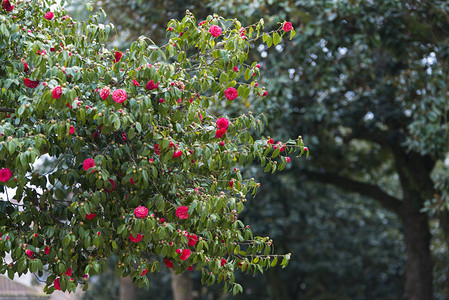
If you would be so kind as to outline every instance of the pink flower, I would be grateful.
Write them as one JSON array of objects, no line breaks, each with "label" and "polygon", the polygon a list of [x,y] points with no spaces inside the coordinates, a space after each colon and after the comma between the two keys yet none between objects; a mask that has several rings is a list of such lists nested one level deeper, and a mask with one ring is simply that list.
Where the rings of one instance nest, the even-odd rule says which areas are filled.
[{"label": "pink flower", "polygon": [[145,271],[144,269],[140,275],[141,276],[143,276],[148,272],[149,268],[146,268]]},{"label": "pink flower", "polygon": [[47,255],[51,254],[50,253],[50,247],[47,245],[44,250],[44,253]]},{"label": "pink flower", "polygon": [[236,89],[231,87],[230,87],[225,90],[225,97],[229,100],[231,101],[238,97],[238,93]]},{"label": "pink flower", "polygon": [[239,70],[237,66],[234,66],[233,69],[233,71],[238,72]]},{"label": "pink flower", "polygon": [[137,216],[135,217],[141,218],[145,218],[148,214],[148,209],[146,207],[142,206],[137,206],[139,207],[135,208],[134,213]]},{"label": "pink flower", "polygon": [[173,155],[173,158],[175,158],[179,157],[184,153],[181,151],[175,151]]},{"label": "pink flower", "polygon": [[99,95],[100,93],[100,98],[104,100],[105,100],[109,97],[110,93],[110,89],[109,87],[105,87],[101,89]]},{"label": "pink flower", "polygon": [[286,157],[286,162],[290,163],[289,162],[291,161],[291,158],[290,157]]},{"label": "pink flower", "polygon": [[73,134],[75,132],[75,128],[71,125],[69,129],[69,134]]},{"label": "pink flower", "polygon": [[[84,159],[83,166],[84,171],[88,171],[88,169],[93,168],[95,167],[95,163],[94,159],[90,158],[89,158],[85,160]],[[90,172],[92,173],[95,171],[93,170]]]},{"label": "pink flower", "polygon": [[94,213],[90,213],[92,214],[87,214],[85,215],[87,220],[91,220],[95,218],[96,216],[96,214]]},{"label": "pink flower", "polygon": [[229,126],[229,120],[225,118],[222,117],[217,120],[216,124],[219,129],[225,129],[227,130]]},{"label": "pink flower", "polygon": [[275,149],[280,148],[281,153],[282,152],[285,151],[285,146],[282,145],[281,142],[277,142],[276,145],[273,146],[273,149],[277,150]]},{"label": "pink flower", "polygon": [[159,82],[158,82],[155,84],[153,80],[151,80],[147,83],[146,88],[146,89],[150,90],[150,91],[158,88]]},{"label": "pink flower", "polygon": [[220,27],[216,25],[212,25],[209,30],[209,32],[213,37],[217,37],[221,35],[222,33],[222,31]]},{"label": "pink flower", "polygon": [[112,96],[114,101],[117,103],[122,103],[126,101],[127,97],[127,92],[122,89],[118,89],[114,91]]},{"label": "pink flower", "polygon": [[308,150],[308,148],[306,147],[304,147],[304,151],[307,152]]},{"label": "pink flower", "polygon": [[25,252],[28,257],[33,258],[33,256],[34,252],[32,250],[28,249],[25,251]]},{"label": "pink flower", "polygon": [[33,88],[33,89],[37,87],[39,85],[39,81],[38,80],[34,81],[33,81],[28,78],[24,78],[24,82],[25,86],[30,87],[28,88]]},{"label": "pink flower", "polygon": [[181,249],[177,249],[176,252],[177,254],[181,254],[182,252],[182,250]]},{"label": "pink flower", "polygon": [[154,149],[156,155],[160,155],[161,148],[160,150],[159,145],[160,144],[155,144]]},{"label": "pink flower", "polygon": [[256,64],[256,68],[260,68],[260,64]]},{"label": "pink flower", "polygon": [[106,187],[104,188],[107,193],[110,193],[115,190],[115,182],[111,179],[109,179],[109,183],[110,182],[112,186],[111,190],[107,189]]},{"label": "pink flower", "polygon": [[62,93],[62,87],[59,86],[55,87],[52,91],[52,95],[54,99],[59,99],[61,97]]},{"label": "pink flower", "polygon": [[196,242],[197,244],[198,238],[196,234],[194,234],[186,236],[188,237],[188,245],[191,246],[195,246]]},{"label": "pink flower", "polygon": [[283,30],[286,32],[290,31],[291,29],[292,31],[292,24],[289,22],[285,22],[283,25]]},{"label": "pink flower", "polygon": [[72,270],[70,266],[69,268],[64,274],[70,277],[71,275],[72,277]]},{"label": "pink flower", "polygon": [[169,268],[173,268],[173,262],[168,259],[165,259],[164,262],[165,266]]},{"label": "pink flower", "polygon": [[160,221],[161,223],[165,223],[165,218],[161,218]]},{"label": "pink flower", "polygon": [[54,286],[56,290],[61,290],[60,283],[60,279],[58,278],[57,277],[54,281]]},{"label": "pink flower", "polygon": [[133,79],[133,84],[138,87],[140,86],[136,79]]},{"label": "pink flower", "polygon": [[142,239],[142,235],[138,233],[136,237],[133,236],[132,233],[130,233],[129,238],[132,242],[136,243],[141,241]]},{"label": "pink flower", "polygon": [[7,12],[11,12],[13,10],[14,6],[15,5],[13,5],[8,1],[10,0],[4,0],[2,3],[2,5],[3,9],[7,11]]},{"label": "pink flower", "polygon": [[1,170],[0,168],[0,182],[5,182],[10,181],[8,180],[12,177],[12,173],[10,169],[6,168],[2,168]]},{"label": "pink flower", "polygon": [[186,206],[181,206],[177,208],[175,213],[178,218],[181,219],[187,219],[189,217],[188,212],[189,208]]},{"label": "pink flower", "polygon": [[224,266],[227,262],[227,260],[223,258],[222,257],[220,264],[220,266]]},{"label": "pink flower", "polygon": [[182,255],[181,253],[180,259],[184,261],[185,260],[186,260],[190,257],[191,253],[191,250],[189,249],[186,249],[182,250]]},{"label": "pink flower", "polygon": [[47,12],[44,17],[46,18],[44,19],[50,20],[54,17],[54,13],[52,12]]},{"label": "pink flower", "polygon": [[215,138],[222,138],[226,133],[227,129],[223,128],[218,130],[217,130],[215,134]]},{"label": "pink flower", "polygon": [[160,98],[159,101],[160,104],[166,101],[162,98]]},{"label": "pink flower", "polygon": [[122,52],[118,51],[116,51],[114,56],[115,58],[113,62],[115,63],[119,62],[123,54]]}]

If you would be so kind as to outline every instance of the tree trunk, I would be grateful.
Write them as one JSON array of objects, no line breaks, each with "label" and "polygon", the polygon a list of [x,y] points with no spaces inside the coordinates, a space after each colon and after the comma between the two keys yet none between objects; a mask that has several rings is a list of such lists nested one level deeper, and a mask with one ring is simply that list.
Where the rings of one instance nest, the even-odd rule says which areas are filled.
[{"label": "tree trunk", "polygon": [[427,214],[421,213],[415,208],[410,207],[412,202],[408,199],[404,199],[404,209],[402,213],[404,229],[404,239],[406,247],[407,260],[405,266],[405,290],[408,300],[433,300],[433,285],[432,262],[430,248],[431,235],[430,233]]},{"label": "tree trunk", "polygon": [[179,275],[175,275],[175,274],[172,270],[171,272],[172,286],[173,296],[174,300],[192,300],[193,298],[192,292],[193,290],[193,283],[191,278],[188,272],[185,272]]},{"label": "tree trunk", "polygon": [[133,300],[135,299],[136,291],[134,284],[133,284],[131,279],[128,275],[128,277],[121,277],[120,280],[120,300]]}]

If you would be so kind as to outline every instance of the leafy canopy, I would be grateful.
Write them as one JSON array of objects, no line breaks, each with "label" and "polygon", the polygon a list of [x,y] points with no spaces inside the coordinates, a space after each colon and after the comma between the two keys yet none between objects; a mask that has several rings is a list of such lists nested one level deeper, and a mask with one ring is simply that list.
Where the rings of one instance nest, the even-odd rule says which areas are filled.
[{"label": "leafy canopy", "polygon": [[[249,227],[238,219],[248,193],[255,193],[259,185],[254,179],[244,178],[240,169],[254,160],[259,160],[266,172],[282,170],[290,159],[286,154],[296,151],[300,155],[307,152],[301,138],[274,145],[271,139],[254,140],[252,136],[263,129],[262,117],[248,113],[232,118],[220,115],[220,111],[226,106],[238,105],[251,95],[266,96],[265,89],[254,82],[260,72],[257,64],[246,64],[250,41],[260,38],[264,20],[243,28],[237,19],[226,20],[214,14],[199,24],[189,11],[181,21],[171,20],[168,25],[169,42],[161,47],[154,45],[148,37],[141,37],[124,53],[105,49],[105,43],[114,25],[99,24],[100,15],[94,14],[86,21],[78,22],[67,15],[61,3],[34,0],[15,3],[4,0],[0,12],[0,85],[1,91],[0,110],[3,115],[0,127],[0,186],[4,194],[0,203],[0,273],[7,272],[9,277],[30,271],[39,275],[48,274],[45,291],[50,293],[57,289],[73,291],[79,283],[85,284],[86,276],[100,273],[106,266],[106,260],[112,253],[118,256],[117,272],[123,276],[131,276],[138,287],[149,283],[145,273],[159,270],[161,263],[179,273],[193,269],[201,270],[204,285],[223,281],[226,289],[240,292],[243,288],[234,282],[234,270],[259,271],[279,263],[286,265],[291,255],[280,256],[275,254],[269,237],[254,237]],[[32,164],[45,153],[55,159],[54,168],[43,174]],[[267,43],[279,43],[284,35],[284,23],[276,30],[262,36]],[[15,189],[15,196],[9,196],[6,187]],[[8,263],[4,257],[11,254],[12,262]]]}]

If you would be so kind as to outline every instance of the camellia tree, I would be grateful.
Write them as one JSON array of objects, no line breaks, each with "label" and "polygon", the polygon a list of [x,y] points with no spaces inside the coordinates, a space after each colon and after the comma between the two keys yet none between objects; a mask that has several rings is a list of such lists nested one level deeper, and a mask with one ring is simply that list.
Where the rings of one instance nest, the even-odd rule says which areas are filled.
[{"label": "camellia tree", "polygon": [[[289,22],[282,22],[277,30],[262,34],[263,20],[244,28],[237,19],[225,20],[215,14],[198,23],[188,10],[182,21],[170,20],[167,31],[170,41],[159,48],[146,37],[140,37],[126,52],[110,51],[103,46],[113,26],[99,23],[100,14],[81,22],[74,21],[63,8],[64,1],[16,1],[2,0],[0,12],[0,110],[2,117],[0,128],[0,181],[3,194],[0,203],[0,272],[12,277],[30,271],[40,276],[47,275],[45,291],[51,294],[54,290],[73,291],[78,284],[85,284],[88,276],[102,272],[110,255],[118,256],[117,271],[122,276],[130,276],[138,287],[149,283],[145,273],[159,270],[162,264],[178,273],[195,269],[202,270],[202,283],[223,282],[225,289],[240,292],[243,288],[234,281],[234,271],[256,272],[277,264],[286,265],[291,255],[276,255],[269,237],[254,237],[249,227],[238,219],[248,193],[255,193],[259,185],[254,179],[243,179],[239,168],[258,159],[266,172],[282,170],[290,160],[289,153],[301,154],[309,152],[300,138],[276,143],[270,138],[255,141],[252,136],[263,129],[264,120],[249,113],[232,118],[220,114],[220,110],[252,95],[266,96],[268,92],[254,81],[259,75],[259,66],[246,64],[249,42],[262,37],[264,41],[278,43],[287,32],[291,39],[295,33]],[[43,175],[32,164],[45,153],[54,158],[54,167]],[[15,189],[15,195],[8,195],[8,188]],[[8,253],[13,261],[5,260]]]}]

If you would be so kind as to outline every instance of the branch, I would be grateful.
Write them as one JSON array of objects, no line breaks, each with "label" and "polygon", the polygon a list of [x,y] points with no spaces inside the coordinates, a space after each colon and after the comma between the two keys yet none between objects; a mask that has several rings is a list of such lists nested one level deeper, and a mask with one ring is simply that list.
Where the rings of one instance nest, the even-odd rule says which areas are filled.
[{"label": "branch", "polygon": [[334,173],[322,172],[317,172],[313,171],[303,170],[301,173],[306,175],[310,180],[325,183],[331,184],[337,187],[350,192],[355,192],[360,194],[371,198],[379,202],[381,205],[399,215],[402,202],[401,200],[388,194],[376,185],[373,185],[348,178]]},{"label": "branch", "polygon": [[15,112],[15,109],[10,108],[0,107],[0,112],[8,112],[12,113]]}]

